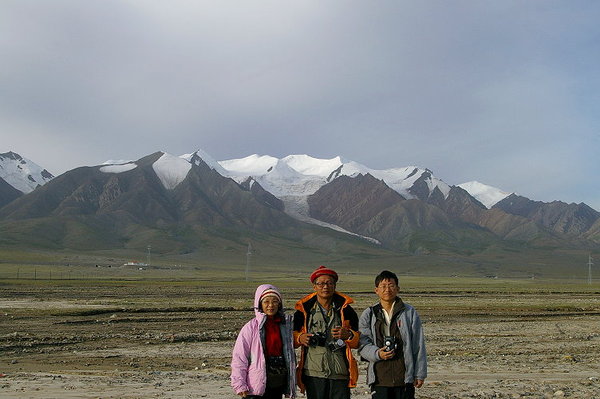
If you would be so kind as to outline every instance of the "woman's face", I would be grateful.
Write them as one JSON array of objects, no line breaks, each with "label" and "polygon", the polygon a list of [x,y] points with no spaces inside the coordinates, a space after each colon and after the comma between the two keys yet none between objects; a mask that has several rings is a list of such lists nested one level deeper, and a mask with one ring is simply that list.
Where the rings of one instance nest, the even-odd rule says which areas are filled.
[{"label": "woman's face", "polygon": [[272,316],[276,315],[279,309],[280,303],[279,299],[273,296],[269,296],[265,298],[261,301],[261,302],[263,313],[264,313],[268,316]]}]

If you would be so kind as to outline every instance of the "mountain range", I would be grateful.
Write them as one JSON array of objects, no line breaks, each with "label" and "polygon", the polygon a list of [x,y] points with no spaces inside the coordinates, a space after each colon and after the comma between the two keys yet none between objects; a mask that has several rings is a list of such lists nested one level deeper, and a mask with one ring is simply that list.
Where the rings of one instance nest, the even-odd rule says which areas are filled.
[{"label": "mountain range", "polygon": [[556,248],[596,250],[600,248],[600,213],[585,204],[569,204],[558,201],[547,203],[536,201],[474,181],[451,187],[427,169],[414,166],[376,170],[343,158],[319,159],[304,155],[292,155],[282,158],[256,155],[218,162],[202,150],[180,156],[157,152],[138,160],[75,168],[56,177],[34,163],[12,152],[0,154],[0,246],[14,247],[85,250],[112,249],[144,249],[149,245],[159,253],[200,254],[216,257],[226,251],[238,251],[252,241],[256,250],[291,251],[296,255],[308,251],[327,253],[331,249],[365,256],[381,252],[407,254],[451,253],[467,255],[490,249]]}]

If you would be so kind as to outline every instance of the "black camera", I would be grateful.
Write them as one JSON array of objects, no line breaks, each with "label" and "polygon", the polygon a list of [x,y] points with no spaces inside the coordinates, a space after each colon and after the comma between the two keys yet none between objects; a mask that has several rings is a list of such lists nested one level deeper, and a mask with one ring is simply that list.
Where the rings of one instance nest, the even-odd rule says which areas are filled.
[{"label": "black camera", "polygon": [[326,344],[327,338],[325,333],[323,332],[314,332],[313,335],[309,337],[309,346],[313,347],[320,346],[326,346]]},{"label": "black camera", "polygon": [[341,339],[335,339],[329,343],[328,346],[329,350],[334,351],[344,348],[346,346],[345,342]]},{"label": "black camera", "polygon": [[385,336],[384,338],[384,342],[385,352],[389,352],[398,348],[398,343],[395,337],[393,336]]}]

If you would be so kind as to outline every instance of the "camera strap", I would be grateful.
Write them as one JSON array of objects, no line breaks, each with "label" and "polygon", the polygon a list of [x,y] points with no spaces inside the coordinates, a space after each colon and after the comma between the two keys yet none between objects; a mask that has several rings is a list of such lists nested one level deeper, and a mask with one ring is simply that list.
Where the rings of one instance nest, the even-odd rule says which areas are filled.
[{"label": "camera strap", "polygon": [[333,320],[333,312],[334,308],[333,303],[331,307],[327,312],[317,301],[317,303],[318,307],[326,324],[327,327],[329,327]]}]

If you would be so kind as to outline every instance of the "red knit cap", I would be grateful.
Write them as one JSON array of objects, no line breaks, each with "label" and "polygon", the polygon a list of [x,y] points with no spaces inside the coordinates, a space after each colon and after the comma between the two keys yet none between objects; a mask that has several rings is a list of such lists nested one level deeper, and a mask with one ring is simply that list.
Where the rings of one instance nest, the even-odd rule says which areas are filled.
[{"label": "red knit cap", "polygon": [[318,268],[311,274],[310,279],[311,283],[315,281],[318,277],[325,275],[328,275],[332,277],[336,283],[338,280],[338,275],[335,271],[324,266],[321,266]]}]

